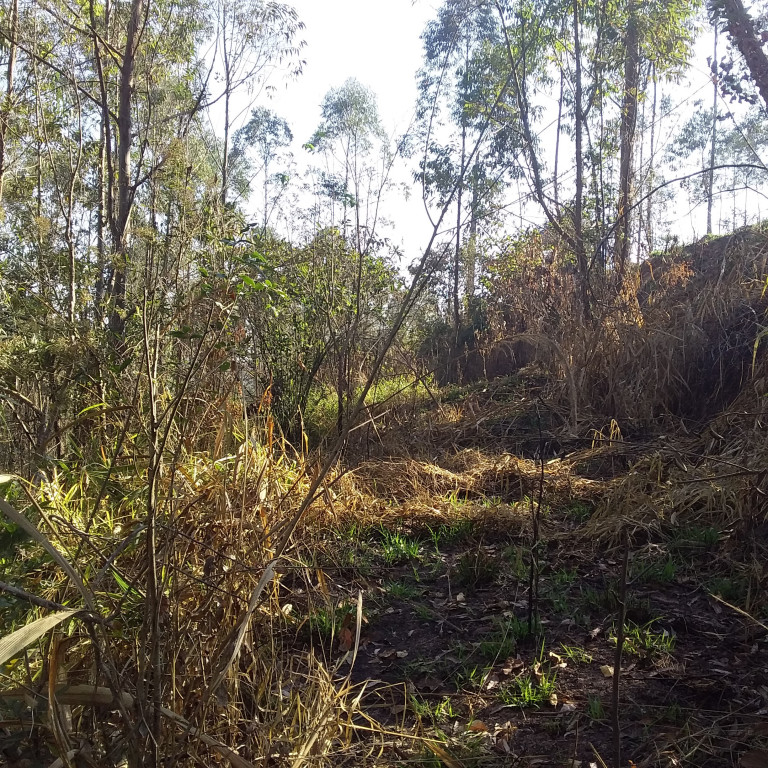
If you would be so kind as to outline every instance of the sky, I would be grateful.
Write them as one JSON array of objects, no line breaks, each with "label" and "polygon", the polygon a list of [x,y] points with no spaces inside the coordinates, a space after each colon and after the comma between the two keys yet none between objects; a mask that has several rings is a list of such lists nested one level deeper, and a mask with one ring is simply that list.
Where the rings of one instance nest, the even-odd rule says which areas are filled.
[{"label": "sky", "polygon": [[[421,65],[422,47],[420,36],[427,22],[435,16],[440,3],[427,0],[296,0],[292,3],[305,27],[300,36],[307,43],[301,55],[306,62],[301,76],[288,82],[272,81],[276,89],[269,98],[259,100],[288,121],[295,138],[293,150],[300,170],[314,160],[300,147],[311,138],[321,119],[321,102],[328,90],[340,86],[351,76],[376,93],[382,124],[391,137],[403,135],[412,120],[417,95],[416,73]],[[407,201],[399,191],[391,190],[384,201],[386,218],[397,220],[397,231],[388,233],[406,251],[406,260],[412,260],[426,244],[432,230],[418,191]],[[401,164],[398,169],[399,181],[408,181],[408,170]]]}]

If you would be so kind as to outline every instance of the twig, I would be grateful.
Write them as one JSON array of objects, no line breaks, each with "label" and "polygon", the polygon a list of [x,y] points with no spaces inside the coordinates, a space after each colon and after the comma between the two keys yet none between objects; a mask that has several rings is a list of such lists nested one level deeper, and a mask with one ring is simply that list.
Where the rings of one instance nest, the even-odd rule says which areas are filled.
[{"label": "twig", "polygon": [[622,530],[624,553],[618,601],[619,605],[619,617],[616,638],[616,648],[614,664],[612,703],[613,708],[612,717],[614,758],[615,768],[621,768],[621,741],[619,708],[620,700],[621,667],[625,634],[625,627],[627,603],[627,590],[629,551],[630,547],[628,531],[625,525]]}]

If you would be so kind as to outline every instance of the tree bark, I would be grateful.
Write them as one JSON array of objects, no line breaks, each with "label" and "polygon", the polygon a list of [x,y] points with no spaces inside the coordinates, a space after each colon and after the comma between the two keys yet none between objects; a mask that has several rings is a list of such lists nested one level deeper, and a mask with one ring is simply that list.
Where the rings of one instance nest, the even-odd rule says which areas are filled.
[{"label": "tree bark", "polygon": [[8,39],[8,61],[6,73],[6,91],[0,111],[0,203],[2,203],[4,179],[7,168],[7,140],[8,130],[13,104],[14,82],[14,76],[17,48],[18,26],[18,0],[13,0],[10,16],[10,25]]},{"label": "tree bark", "polygon": [[639,80],[639,34],[635,7],[633,3],[629,9],[629,16],[625,41],[624,86],[620,131],[620,169],[618,215],[618,226],[616,232],[615,255],[615,264],[617,272],[617,290],[621,292],[626,265],[629,258],[631,226],[631,198],[633,154],[637,119]]},{"label": "tree bark", "polygon": [[118,156],[117,209],[113,234],[115,245],[115,261],[112,291],[113,306],[109,324],[110,330],[118,336],[122,337],[125,329],[126,285],[126,276],[130,230],[130,218],[134,195],[134,190],[131,177],[132,117],[134,78],[139,29],[144,11],[144,0],[132,0],[125,47],[120,68],[120,79],[118,93]]},{"label": "tree bark", "polygon": [[742,0],[722,0],[721,9],[726,28],[734,43],[742,55],[767,109],[768,107],[768,56],[764,53],[761,40],[757,36],[753,21],[743,4]]},{"label": "tree bark", "polygon": [[[714,168],[716,157],[717,124],[718,114],[718,93],[717,76],[713,73],[713,99],[712,122],[711,144],[710,153],[710,168],[707,179],[707,234],[711,235],[713,230],[712,223],[714,183]],[[718,30],[715,27],[714,38],[713,61],[716,65],[717,57]]]},{"label": "tree bark", "polygon": [[579,274],[582,309],[587,320],[591,317],[588,282],[589,278],[583,231],[584,166],[583,147],[583,94],[579,7],[579,0],[573,0],[574,46],[575,70],[575,138],[576,166],[575,199],[573,218],[575,253]]}]

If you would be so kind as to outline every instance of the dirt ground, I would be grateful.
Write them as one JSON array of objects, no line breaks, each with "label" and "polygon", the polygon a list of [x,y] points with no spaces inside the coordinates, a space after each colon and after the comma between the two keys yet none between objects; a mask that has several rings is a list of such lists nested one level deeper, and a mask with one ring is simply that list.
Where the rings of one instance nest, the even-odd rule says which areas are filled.
[{"label": "dirt ground", "polygon": [[[330,528],[305,554],[307,566],[285,576],[280,599],[293,607],[292,642],[305,649],[311,645],[332,664],[354,653],[358,594],[363,602],[359,644],[350,677],[364,689],[361,709],[387,733],[374,760],[351,759],[348,764],[446,766],[540,765],[578,767],[615,765],[614,672],[624,550],[620,543],[586,533],[600,494],[579,494],[585,483],[626,471],[631,461],[574,463],[587,477],[571,472],[568,495],[542,490],[536,597],[530,600],[532,518],[539,507],[534,484],[513,484],[500,495],[493,473],[475,473],[472,492],[441,492],[437,479],[429,497],[412,498],[419,484],[403,464],[388,486],[379,481],[386,511],[382,522],[346,522]],[[768,629],[762,619],[738,607],[757,603],[741,568],[732,561],[738,532],[688,524],[661,535],[636,535],[630,538],[626,592],[626,636],[620,674],[618,717],[622,766],[768,766]],[[458,467],[471,446],[458,444],[444,466]],[[508,453],[509,439],[501,433],[497,453]]]}]

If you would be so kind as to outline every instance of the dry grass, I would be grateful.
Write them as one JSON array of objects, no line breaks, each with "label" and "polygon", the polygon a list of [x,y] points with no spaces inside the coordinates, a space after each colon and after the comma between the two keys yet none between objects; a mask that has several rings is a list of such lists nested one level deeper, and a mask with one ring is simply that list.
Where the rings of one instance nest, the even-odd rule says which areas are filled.
[{"label": "dry grass", "polygon": [[[751,588],[747,608],[759,604],[765,577],[758,543],[768,536],[765,424],[768,420],[768,362],[760,346],[767,250],[760,234],[703,251],[684,251],[639,280],[625,310],[611,312],[578,330],[542,315],[527,327],[556,337],[559,358],[542,362],[574,378],[533,376],[510,384],[490,383],[452,400],[449,392],[437,393],[438,405],[411,404],[389,410],[386,420],[354,435],[353,450],[377,456],[331,475],[295,531],[275,579],[262,578],[312,479],[313,465],[273,445],[271,433],[254,442],[243,440],[241,423],[209,428],[211,452],[186,455],[162,477],[156,551],[162,591],[157,620],[161,638],[161,712],[153,713],[145,690],[146,531],[143,526],[146,479],[139,465],[106,486],[103,465],[56,471],[41,485],[19,482],[17,503],[74,570],[102,621],[86,616],[67,622],[5,669],[1,696],[27,724],[32,709],[39,729],[60,754],[76,753],[99,765],[148,750],[144,721],[161,717],[159,754],[178,766],[227,762],[233,765],[321,766],[382,764],[381,751],[418,734],[388,733],[365,713],[366,689],[349,682],[354,646],[334,664],[320,652],[299,650],[290,638],[298,631],[284,585],[292,569],[307,593],[323,584],[317,568],[301,558],[325,528],[408,521],[419,526],[461,518],[502,525],[520,536],[528,531],[530,503],[542,481],[547,506],[565,509],[576,500],[597,506],[581,533],[582,539],[611,545],[625,527],[638,545],[684,525],[709,527],[732,534],[729,554],[739,563]],[[81,593],[33,542],[23,542],[9,567],[18,587],[55,605],[82,606]],[[5,632],[39,614],[34,609],[6,618]],[[573,297],[566,292],[557,311],[565,318]],[[535,295],[521,310],[536,312]],[[656,436],[633,441],[643,428]],[[242,648],[234,642],[245,625]],[[579,424],[572,424],[577,397]]]}]

